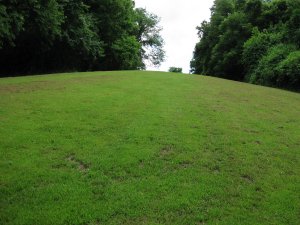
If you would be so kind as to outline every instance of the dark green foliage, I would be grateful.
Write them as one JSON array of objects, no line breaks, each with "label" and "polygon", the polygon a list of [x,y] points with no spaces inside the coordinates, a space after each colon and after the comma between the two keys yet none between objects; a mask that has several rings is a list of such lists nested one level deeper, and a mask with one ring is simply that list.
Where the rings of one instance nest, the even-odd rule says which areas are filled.
[{"label": "dark green foliage", "polygon": [[251,75],[250,80],[251,83],[261,84],[264,85],[278,87],[295,89],[299,89],[300,82],[300,51],[295,51],[296,47],[293,45],[288,45],[280,44],[273,47],[267,52],[265,56],[263,56],[258,65]]},{"label": "dark green foliage", "polygon": [[257,28],[253,30],[253,34],[252,37],[245,42],[243,48],[243,57],[242,59],[244,67],[246,77],[245,78],[246,81],[249,81],[248,77],[256,68],[257,67],[260,60],[267,52],[269,48],[270,48],[276,44],[280,43],[283,37],[284,36],[280,33],[272,33],[267,31],[261,32],[259,32]]},{"label": "dark green foliage", "polygon": [[299,76],[296,53],[289,57],[287,56],[292,52],[300,49],[300,2],[289,0],[275,0],[271,1],[255,0],[215,0],[214,5],[211,10],[212,14],[210,22],[203,22],[200,27],[197,27],[200,40],[196,45],[193,58],[191,62],[191,72],[198,74],[210,75],[235,80],[242,80],[258,84],[291,89],[300,89],[297,77]]},{"label": "dark green foliage", "polygon": [[63,7],[55,0],[45,1],[17,1],[5,0],[0,3],[0,8],[5,9],[5,13],[2,16],[2,21],[5,21],[6,32],[1,34],[2,44],[0,47],[0,59],[1,63],[0,72],[2,74],[26,73],[33,72],[33,73],[42,72],[44,66],[47,61],[47,54],[56,40],[60,39],[62,34],[62,26],[64,19]]},{"label": "dark green foliage", "polygon": [[252,22],[250,23],[255,26],[259,26],[261,25],[263,21],[261,19],[261,15],[263,11],[263,4],[261,0],[249,0],[245,2],[244,12],[245,16],[249,19],[247,20]]},{"label": "dark green foliage", "polygon": [[251,75],[249,79],[250,83],[261,84],[271,86],[280,85],[279,81],[277,80],[278,76],[278,74],[277,65],[284,60],[285,60],[289,53],[295,50],[295,46],[289,45],[279,44],[269,49],[265,55],[259,60],[259,64],[258,65]]},{"label": "dark green foliage", "polygon": [[104,42],[99,37],[97,33],[98,29],[94,22],[94,18],[88,12],[88,5],[83,4],[81,0],[67,0],[62,4],[64,11],[65,18],[62,27],[62,32],[61,37],[53,46],[50,51],[50,56],[45,67],[47,69],[51,69],[60,71],[77,70],[83,71],[86,70],[91,70],[98,59],[104,56]]},{"label": "dark green foliage", "polygon": [[191,72],[194,73],[198,74],[202,73],[205,74],[209,74],[208,62],[209,62],[211,54],[211,47],[207,46],[212,46],[215,39],[211,39],[212,33],[211,24],[206,21],[203,21],[200,27],[197,27],[198,31],[198,35],[201,39],[201,42],[197,42],[194,53],[194,57],[191,62]]},{"label": "dark green foliage", "polygon": [[113,57],[115,62],[118,63],[117,67],[121,70],[131,69],[133,70],[137,68],[141,67],[142,64],[139,52],[140,52],[141,47],[140,45],[133,36],[129,36],[121,39],[116,40],[113,44],[112,47]]},{"label": "dark green foliage", "polygon": [[250,36],[251,32],[251,25],[247,23],[245,16],[241,13],[233,13],[224,20],[220,25],[220,29],[225,31],[219,37],[218,43],[213,47],[212,52],[211,60],[209,64],[210,68],[212,68],[212,74],[225,78],[236,80],[243,80],[242,73],[243,75],[243,67],[242,63],[240,59],[242,55],[244,41]]},{"label": "dark green foliage", "polygon": [[[130,0],[94,0],[90,1],[76,0],[43,0],[25,1],[3,0],[0,4],[0,76],[26,74],[49,73],[67,71],[105,70],[136,69],[145,68],[143,60],[150,59],[157,65],[164,59],[164,53],[162,49],[163,41],[159,33],[161,29],[157,29],[159,21],[156,16],[144,10],[134,8],[134,2]],[[141,54],[146,44],[150,52]],[[146,27],[140,23],[141,15],[146,22]],[[147,43],[138,37],[149,37]]]},{"label": "dark green foliage", "polygon": [[[96,26],[98,27],[98,34],[101,39],[105,43],[104,50],[105,57],[98,61],[96,68],[98,70],[109,70],[132,69],[132,67],[124,67],[127,65],[140,64],[135,62],[128,62],[128,60],[133,59],[135,60],[137,52],[133,49],[131,52],[128,48],[129,41],[133,44],[133,48],[139,44],[137,39],[131,39],[135,32],[136,27],[134,6],[132,0],[93,0],[88,2],[89,7],[90,5],[91,12],[95,19]],[[127,62],[122,61],[126,57],[125,55],[129,56],[126,58]],[[125,49],[119,49],[123,47]]]},{"label": "dark green foliage", "polygon": [[0,4],[0,49],[3,48],[3,44],[9,45],[13,45],[13,41],[15,40],[16,35],[18,35],[20,31],[21,31],[24,24],[24,20],[23,16],[19,13],[18,14],[17,9],[10,5],[6,5]]},{"label": "dark green foliage", "polygon": [[291,88],[300,91],[300,52],[299,50],[289,54],[284,60],[280,62],[280,63],[277,67],[277,84],[285,88]]},{"label": "dark green foliage", "polygon": [[169,70],[169,72],[180,73],[182,73],[182,68],[176,67],[170,67]]},{"label": "dark green foliage", "polygon": [[295,9],[293,10],[292,11],[290,19],[287,23],[287,36],[291,42],[292,42],[298,45],[299,49],[300,47],[300,0],[298,3],[298,7],[297,9],[295,5]]}]

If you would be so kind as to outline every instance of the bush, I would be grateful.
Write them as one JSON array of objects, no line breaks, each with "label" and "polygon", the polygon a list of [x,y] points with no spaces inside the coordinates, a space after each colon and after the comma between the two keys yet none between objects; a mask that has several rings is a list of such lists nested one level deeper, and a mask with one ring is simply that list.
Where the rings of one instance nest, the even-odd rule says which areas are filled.
[{"label": "bush", "polygon": [[296,90],[300,90],[300,51],[297,51],[290,53],[285,60],[284,60],[278,65],[276,69],[277,73],[277,77],[276,81],[278,87],[288,88]]},{"label": "bush", "polygon": [[169,72],[182,73],[182,68],[176,67],[170,67],[169,70]]},{"label": "bush", "polygon": [[[297,63],[299,59],[297,58],[298,54],[297,53],[290,55],[291,52],[295,52],[296,48],[294,45],[279,44],[271,48],[267,53],[267,54],[260,59],[258,65],[255,70],[250,77],[250,82],[252,83],[269,86],[280,87],[287,87],[296,81],[292,78],[293,81],[289,81],[292,76],[299,76],[299,72],[297,73],[297,69],[298,67]],[[292,74],[294,71],[296,74]]]},{"label": "bush", "polygon": [[250,76],[254,71],[257,67],[262,57],[266,55],[267,51],[273,46],[281,42],[282,37],[282,33],[270,33],[266,31],[264,32],[260,32],[256,29],[254,29],[252,37],[244,43],[243,50],[243,57],[242,59],[246,74],[245,80],[248,81]]}]

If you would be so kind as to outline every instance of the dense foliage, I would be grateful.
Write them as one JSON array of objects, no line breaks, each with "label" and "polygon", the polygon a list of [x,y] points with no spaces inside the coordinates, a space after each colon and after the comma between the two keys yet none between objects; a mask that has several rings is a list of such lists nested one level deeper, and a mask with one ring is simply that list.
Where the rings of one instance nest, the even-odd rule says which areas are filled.
[{"label": "dense foliage", "polygon": [[197,28],[200,41],[196,45],[193,58],[191,62],[191,73],[210,75],[235,80],[251,82],[251,83],[290,89],[300,89],[300,1],[288,0],[215,0],[211,12],[211,18],[209,23],[205,21]]},{"label": "dense foliage", "polygon": [[169,72],[182,73],[182,68],[176,67],[170,67],[169,70]]},{"label": "dense foliage", "polygon": [[112,70],[143,69],[147,63],[158,65],[164,60],[163,41],[159,33],[161,29],[158,25],[159,18],[143,9],[135,8],[133,0],[92,0],[88,1],[82,0],[28,0],[24,1],[8,0],[0,0],[0,72],[2,76],[18,74],[28,74],[70,71],[105,70]]}]

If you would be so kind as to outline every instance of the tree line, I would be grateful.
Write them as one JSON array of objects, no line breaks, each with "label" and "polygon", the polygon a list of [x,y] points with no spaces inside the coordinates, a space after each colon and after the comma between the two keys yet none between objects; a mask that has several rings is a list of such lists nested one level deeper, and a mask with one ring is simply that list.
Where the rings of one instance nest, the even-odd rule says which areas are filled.
[{"label": "tree line", "polygon": [[191,73],[200,74],[215,76],[233,80],[244,81],[256,84],[295,90],[300,90],[300,1],[290,0],[215,0],[211,12],[210,22],[204,21],[197,29],[200,40],[196,45],[193,58],[191,62]]},{"label": "tree line", "polygon": [[164,60],[165,54],[163,47],[164,42],[160,34],[159,17],[141,8],[135,8],[134,1],[130,0],[26,0],[22,1],[12,0],[0,0],[0,76],[59,72],[72,71],[117,70],[143,69],[147,64],[158,65]]}]

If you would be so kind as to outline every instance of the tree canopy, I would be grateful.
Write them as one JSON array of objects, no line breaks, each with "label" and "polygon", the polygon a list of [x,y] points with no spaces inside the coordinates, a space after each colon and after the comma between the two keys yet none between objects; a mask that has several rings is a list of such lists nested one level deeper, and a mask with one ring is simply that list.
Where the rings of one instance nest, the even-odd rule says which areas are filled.
[{"label": "tree canopy", "polygon": [[191,62],[191,72],[198,74],[210,75],[229,79],[250,82],[256,84],[292,89],[300,90],[300,60],[299,56],[300,44],[300,1],[287,0],[215,0],[211,12],[211,17],[209,22],[205,21],[197,28],[200,41],[196,44],[193,58]]},{"label": "tree canopy", "polygon": [[92,0],[88,1],[82,0],[28,0],[24,1],[2,0],[0,4],[0,76],[30,74],[72,71],[107,70],[117,70],[144,69],[147,62],[158,66],[164,59],[163,40],[160,34],[159,17],[140,8],[135,8],[133,0]]}]

